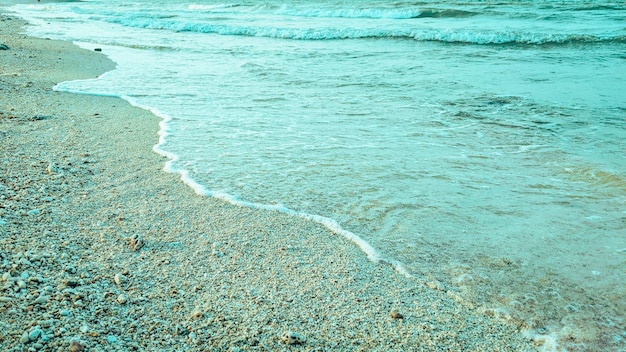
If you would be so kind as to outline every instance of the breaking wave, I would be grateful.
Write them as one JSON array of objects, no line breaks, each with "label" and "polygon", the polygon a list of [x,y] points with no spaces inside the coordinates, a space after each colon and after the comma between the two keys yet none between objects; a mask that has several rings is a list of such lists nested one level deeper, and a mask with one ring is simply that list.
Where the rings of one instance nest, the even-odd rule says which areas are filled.
[{"label": "breaking wave", "polygon": [[448,29],[442,30],[425,28],[403,29],[369,28],[302,28],[228,25],[196,22],[183,22],[143,17],[121,18],[112,17],[107,21],[130,27],[173,31],[178,32],[192,32],[224,35],[262,37],[281,39],[300,40],[321,40],[364,39],[369,38],[382,39],[386,38],[470,44],[530,44],[534,45],[553,44],[574,44],[597,43],[626,43],[626,35],[559,34],[518,31],[504,31],[461,29]]}]

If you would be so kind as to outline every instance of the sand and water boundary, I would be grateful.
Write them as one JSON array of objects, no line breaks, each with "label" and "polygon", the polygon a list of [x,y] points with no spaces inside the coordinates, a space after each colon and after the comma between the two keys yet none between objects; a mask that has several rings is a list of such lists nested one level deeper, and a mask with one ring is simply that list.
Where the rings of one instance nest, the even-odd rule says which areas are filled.
[{"label": "sand and water boundary", "polygon": [[104,55],[79,48],[70,43],[29,37],[23,34],[24,21],[0,14],[0,42],[9,49],[0,51],[0,296],[0,349],[8,351],[37,350],[60,351],[101,350],[244,351],[248,350],[349,351],[533,351],[535,343],[549,348],[549,338],[535,335],[535,341],[523,336],[523,327],[502,321],[459,299],[434,282],[429,286],[402,276],[389,265],[371,262],[355,244],[314,222],[276,212],[234,206],[219,200],[198,196],[173,175],[161,171],[166,159],[151,150],[158,141],[158,117],[116,98],[75,95],[51,90],[60,81],[94,77],[115,67]]}]

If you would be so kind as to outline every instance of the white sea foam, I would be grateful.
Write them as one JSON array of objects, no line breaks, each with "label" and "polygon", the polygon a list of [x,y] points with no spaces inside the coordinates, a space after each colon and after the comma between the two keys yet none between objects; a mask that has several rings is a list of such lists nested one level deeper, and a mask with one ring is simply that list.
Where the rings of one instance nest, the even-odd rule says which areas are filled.
[{"label": "white sea foam", "polygon": [[612,33],[587,34],[583,33],[545,33],[520,29],[505,31],[497,29],[483,29],[475,30],[462,28],[456,29],[404,28],[339,28],[314,26],[301,28],[296,28],[272,26],[236,25],[165,20],[139,16],[122,18],[112,17],[108,21],[130,27],[140,28],[169,30],[179,32],[192,32],[225,35],[259,37],[298,40],[329,40],[375,38],[401,38],[419,41],[435,41],[453,43],[488,44],[563,44],[609,42],[626,42],[626,35],[620,32]]}]

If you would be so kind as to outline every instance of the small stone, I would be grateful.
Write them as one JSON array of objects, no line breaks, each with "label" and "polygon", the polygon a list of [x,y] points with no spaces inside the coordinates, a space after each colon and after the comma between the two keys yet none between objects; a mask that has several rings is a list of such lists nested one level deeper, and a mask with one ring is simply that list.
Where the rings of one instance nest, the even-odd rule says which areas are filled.
[{"label": "small stone", "polygon": [[37,350],[39,350],[43,348],[44,347],[43,344],[39,343],[36,343],[31,346]]},{"label": "small stone", "polygon": [[117,285],[121,285],[126,283],[128,281],[127,277],[120,273],[116,273],[114,277],[114,281]]},{"label": "small stone", "polygon": [[281,340],[285,343],[289,345],[303,344],[305,341],[305,337],[297,333],[291,331],[287,331],[281,335]]},{"label": "small stone", "polygon": [[40,215],[41,211],[40,209],[34,209],[27,212],[28,217],[29,216],[36,216]]},{"label": "small stone", "polygon": [[42,332],[41,328],[37,326],[36,328],[31,331],[28,335],[30,341],[36,341],[38,338],[42,333]]},{"label": "small stone", "polygon": [[126,295],[122,294],[118,295],[117,299],[116,299],[119,304],[125,304],[127,302],[127,298]]},{"label": "small stone", "polygon": [[391,311],[391,313],[390,314],[393,319],[402,319],[405,317],[402,314],[396,311]]},{"label": "small stone", "polygon": [[24,344],[29,342],[30,341],[29,334],[28,332],[24,332],[21,337],[20,340],[21,343],[25,343]]},{"label": "small stone", "polygon": [[102,52],[102,48],[94,48],[94,51],[98,52]]},{"label": "small stone", "polygon": [[52,118],[52,116],[44,115],[35,115],[30,118],[31,121],[39,121],[48,119]]},{"label": "small stone", "polygon": [[18,288],[23,289],[27,288],[26,287],[26,283],[22,280],[18,280],[17,283]]},{"label": "small stone", "polygon": [[13,299],[9,297],[4,296],[0,296],[0,303],[7,303],[12,301]]},{"label": "small stone", "polygon": [[59,171],[59,169],[55,163],[50,163],[47,168],[46,170],[48,174],[52,175],[58,173]]},{"label": "small stone", "polygon": [[69,278],[63,281],[66,286],[69,287],[75,287],[80,285],[80,280],[79,280],[75,278]]},{"label": "small stone", "polygon": [[70,310],[64,309],[63,309],[59,311],[59,314],[62,316],[69,316],[71,314]]},{"label": "small stone", "polygon": [[144,242],[143,241],[139,235],[135,234],[128,239],[128,242],[133,251],[137,251],[143,247],[144,246]]},{"label": "small stone", "polygon": [[10,48],[5,44],[0,44],[0,50],[9,50]]},{"label": "small stone", "polygon": [[115,336],[109,335],[110,336],[106,336],[108,337],[106,338],[108,342],[112,344],[117,342],[117,338]]},{"label": "small stone", "polygon": [[49,297],[42,294],[31,304],[35,305],[40,304],[40,305],[44,305],[48,302],[49,298]]},{"label": "small stone", "polygon": [[87,325],[83,325],[80,327],[80,331],[83,333],[87,333],[89,331],[89,327]]},{"label": "small stone", "polygon": [[85,351],[85,347],[82,343],[78,342],[74,341],[76,342],[72,342],[69,348],[69,352],[81,352]]},{"label": "small stone", "polygon": [[196,319],[201,318],[203,317],[203,313],[200,311],[195,311],[192,313],[192,317]]},{"label": "small stone", "polygon": [[47,328],[53,325],[54,321],[55,320],[49,319],[47,320],[40,320],[38,321],[38,325],[43,326],[41,327]]}]

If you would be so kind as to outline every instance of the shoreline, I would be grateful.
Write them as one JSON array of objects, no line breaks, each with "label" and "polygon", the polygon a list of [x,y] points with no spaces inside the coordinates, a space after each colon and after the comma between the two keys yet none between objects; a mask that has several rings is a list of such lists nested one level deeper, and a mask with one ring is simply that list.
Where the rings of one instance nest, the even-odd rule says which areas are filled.
[{"label": "shoreline", "polygon": [[[0,300],[0,349],[9,351],[26,349],[59,350],[84,347],[90,350],[162,349],[167,350],[391,350],[430,350],[521,351],[534,349],[532,340],[523,336],[521,328],[496,320],[431,284],[432,288],[398,274],[392,266],[371,262],[353,242],[312,221],[276,212],[234,206],[217,199],[198,196],[174,174],[162,171],[166,158],[153,152],[160,119],[120,99],[56,92],[50,88],[60,81],[98,76],[115,66],[103,55],[78,48],[71,43],[28,37],[22,34],[23,20],[5,16],[0,8],[0,42],[10,48],[0,52],[0,178],[0,262],[2,269]],[[549,342],[546,337],[535,337],[535,343]]]}]

